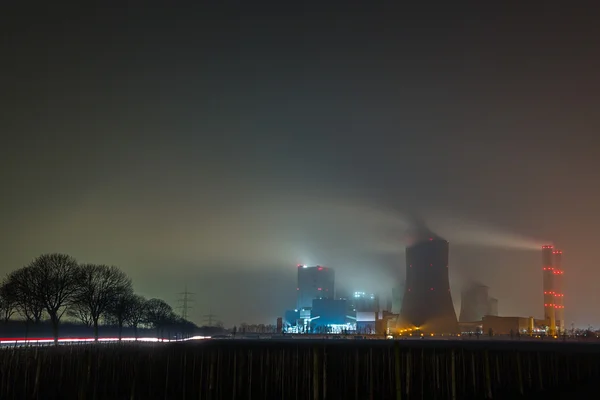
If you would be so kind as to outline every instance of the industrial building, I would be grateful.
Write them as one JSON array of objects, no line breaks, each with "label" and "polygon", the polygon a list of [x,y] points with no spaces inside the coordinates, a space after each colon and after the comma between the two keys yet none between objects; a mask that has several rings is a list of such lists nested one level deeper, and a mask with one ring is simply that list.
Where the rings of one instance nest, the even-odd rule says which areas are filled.
[{"label": "industrial building", "polygon": [[347,300],[323,299],[313,299],[312,304],[311,313],[309,321],[309,326],[310,332],[317,333],[341,333],[348,330],[354,330],[355,325],[353,320],[347,316]]},{"label": "industrial building", "polygon": [[493,333],[495,335],[501,335],[520,334],[527,335],[543,333],[545,332],[544,327],[544,320],[536,320],[532,317],[508,317],[490,316],[488,315],[483,318],[482,331],[483,334]]},{"label": "industrial building", "polygon": [[472,284],[461,291],[461,310],[459,318],[459,322],[464,323],[469,322],[482,321],[483,317],[487,315],[498,316],[498,300],[489,296],[489,287],[481,284]]},{"label": "industrial building", "polygon": [[449,242],[436,236],[423,240],[418,241],[413,245],[406,248],[406,287],[401,309],[400,324],[410,328],[415,328],[428,333],[459,333],[458,323],[451,296],[449,281]]},{"label": "industrial building", "polygon": [[362,291],[355,291],[351,299],[350,300],[352,309],[357,312],[379,312],[380,308],[379,299],[379,295],[371,293],[370,294]]},{"label": "industrial building", "polygon": [[498,316],[498,299],[491,297],[488,300],[488,310],[487,315],[494,316]]},{"label": "industrial building", "polygon": [[472,284],[463,289],[461,293],[461,311],[459,317],[459,322],[464,322],[481,321],[484,316],[488,314],[489,304],[489,289],[487,286],[479,284]]},{"label": "industrial building", "polygon": [[402,303],[404,292],[405,290],[404,285],[399,285],[398,287],[394,288],[392,288],[392,299],[391,312],[394,314],[400,314],[401,312]]},{"label": "industrial building", "polygon": [[355,315],[356,315],[356,332],[364,334],[372,334],[376,332],[376,326],[378,317],[378,313],[374,312],[364,311],[357,311]]},{"label": "industrial building", "polygon": [[297,300],[296,309],[300,310],[304,308],[311,308],[313,299],[335,299],[335,294],[334,286],[335,280],[335,274],[333,269],[321,266],[317,266],[309,267],[305,265],[298,265],[298,273]]}]

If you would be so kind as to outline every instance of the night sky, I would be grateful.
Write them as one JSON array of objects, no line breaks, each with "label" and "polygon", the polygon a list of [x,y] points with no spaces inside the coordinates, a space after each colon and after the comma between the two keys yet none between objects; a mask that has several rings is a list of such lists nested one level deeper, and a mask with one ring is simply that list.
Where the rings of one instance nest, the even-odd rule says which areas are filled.
[{"label": "night sky", "polygon": [[530,8],[483,4],[476,8],[425,9],[357,7],[233,7],[101,8],[64,8],[59,5],[19,8],[1,5],[0,145],[0,273],[16,269],[43,252],[66,252],[83,261],[118,265],[131,276],[140,295],[163,298],[176,307],[178,294],[186,287],[196,294],[191,317],[198,324],[210,310],[228,326],[241,323],[271,323],[294,303],[297,263],[320,264],[335,268],[338,288],[388,293],[396,277],[403,277],[406,215],[417,214],[451,243],[451,279],[455,306],[460,307],[460,287],[473,279],[487,284],[499,303],[500,314],[543,317],[541,245],[550,241],[564,250],[566,326],[600,326],[600,269],[598,265],[600,214],[600,27],[597,10],[543,5]]}]

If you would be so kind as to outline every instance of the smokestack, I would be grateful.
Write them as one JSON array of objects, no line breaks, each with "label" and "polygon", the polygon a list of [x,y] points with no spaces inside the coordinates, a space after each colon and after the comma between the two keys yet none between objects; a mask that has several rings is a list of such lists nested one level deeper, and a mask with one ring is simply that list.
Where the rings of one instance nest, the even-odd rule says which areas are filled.
[{"label": "smokestack", "polygon": [[549,335],[555,335],[556,329],[555,306],[554,301],[555,303],[554,274],[554,251],[552,245],[543,245],[542,250],[543,285],[544,305],[544,319],[549,328]]},{"label": "smokestack", "polygon": [[559,334],[564,332],[565,327],[564,314],[564,307],[563,278],[564,272],[562,268],[562,250],[556,250],[553,252],[554,270],[553,278],[554,288],[554,294],[555,314],[556,328]]}]

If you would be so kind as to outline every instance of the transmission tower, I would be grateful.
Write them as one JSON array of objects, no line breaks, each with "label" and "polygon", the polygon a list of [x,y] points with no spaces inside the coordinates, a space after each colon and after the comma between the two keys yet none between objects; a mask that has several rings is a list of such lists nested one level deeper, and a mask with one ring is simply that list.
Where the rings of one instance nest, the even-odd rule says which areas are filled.
[{"label": "transmission tower", "polygon": [[215,318],[218,316],[209,311],[209,313],[203,316],[204,318],[204,322],[208,324],[206,326],[212,327],[213,325],[214,327],[213,322],[216,322]]},{"label": "transmission tower", "polygon": [[178,302],[180,303],[180,306],[178,306],[178,309],[181,309],[181,316],[184,320],[188,320],[189,315],[188,311],[192,308],[189,303],[194,301],[190,296],[195,294],[193,293],[188,291],[186,286],[184,290],[184,292],[179,293],[180,298],[179,298]]}]

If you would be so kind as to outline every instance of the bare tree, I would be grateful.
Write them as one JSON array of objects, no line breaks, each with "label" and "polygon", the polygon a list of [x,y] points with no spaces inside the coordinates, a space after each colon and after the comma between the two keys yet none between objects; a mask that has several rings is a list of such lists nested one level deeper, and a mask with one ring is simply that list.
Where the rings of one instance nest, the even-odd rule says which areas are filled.
[{"label": "bare tree", "polygon": [[72,318],[79,320],[83,325],[89,328],[93,327],[93,321],[89,312],[85,307],[75,303],[72,307],[67,310],[67,315]]},{"label": "bare tree", "polygon": [[138,336],[138,329],[139,325],[143,323],[145,319],[146,315],[147,305],[147,300],[143,296],[137,295],[132,295],[125,313],[125,321],[128,325],[134,329],[134,335],[137,340]]},{"label": "bare tree", "polygon": [[27,267],[23,267],[10,273],[5,280],[2,286],[3,296],[8,299],[13,303],[16,310],[25,320],[27,330],[30,322],[36,324],[40,322],[43,314],[44,306],[39,296],[34,296],[34,281],[33,270]]},{"label": "bare tree", "polygon": [[117,323],[119,330],[119,341],[122,337],[122,330],[125,323],[134,328],[135,337],[137,338],[137,328],[145,319],[145,305],[146,301],[144,297],[134,294],[131,290],[130,292],[122,293],[114,298],[108,310],[108,315]]},{"label": "bare tree", "polygon": [[81,279],[74,302],[72,312],[76,313],[84,323],[91,323],[94,329],[94,338],[98,341],[98,327],[99,319],[108,312],[111,306],[120,295],[128,294],[132,292],[132,285],[131,281],[124,272],[114,266],[99,265],[91,264],[85,264],[80,266]]},{"label": "bare tree", "polygon": [[73,257],[63,254],[53,253],[55,254],[45,254],[38,257],[26,268],[30,270],[31,276],[31,288],[32,296],[41,303],[49,316],[52,326],[55,344],[58,344],[58,331],[60,320],[67,309],[74,303],[78,296],[81,283],[81,269]]},{"label": "bare tree", "polygon": [[174,320],[176,316],[172,309],[172,307],[163,300],[154,298],[146,301],[146,307],[145,314],[146,312],[145,322],[152,325],[157,331],[157,336],[162,336],[162,331],[166,325],[170,324]]}]

